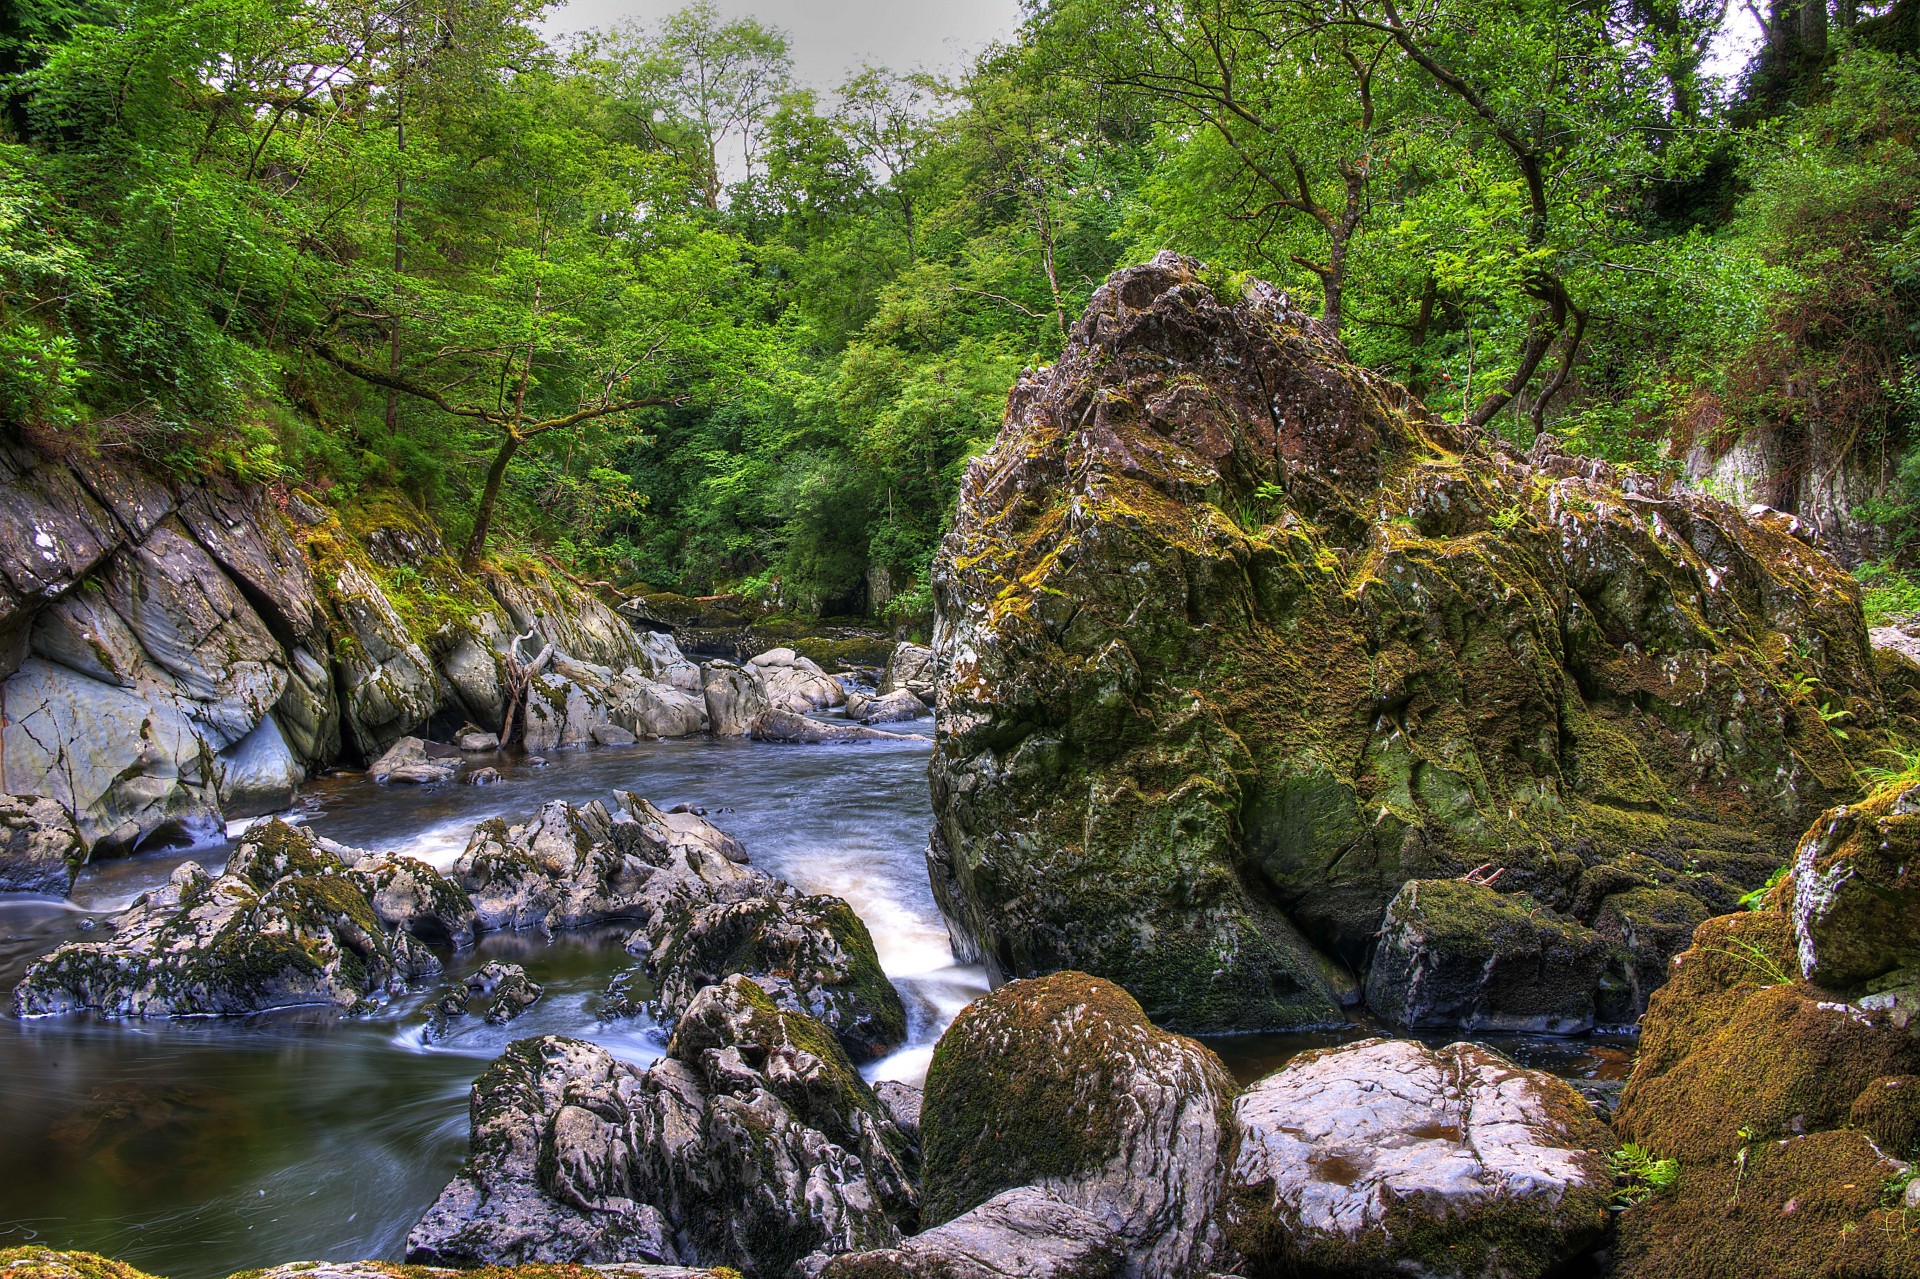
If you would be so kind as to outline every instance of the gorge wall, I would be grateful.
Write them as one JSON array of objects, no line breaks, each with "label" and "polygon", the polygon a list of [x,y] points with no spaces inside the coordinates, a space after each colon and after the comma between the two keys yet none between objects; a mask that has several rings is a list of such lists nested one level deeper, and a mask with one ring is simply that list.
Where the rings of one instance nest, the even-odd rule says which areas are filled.
[{"label": "gorge wall", "polygon": [[[1813,813],[1858,791],[1857,768],[1882,752],[1911,675],[1870,649],[1853,581],[1784,514],[1738,509],[1562,452],[1545,436],[1525,456],[1498,439],[1431,420],[1398,388],[1366,372],[1268,285],[1218,298],[1195,262],[1166,253],[1099,289],[1058,362],[1019,381],[994,448],[971,465],[936,570],[940,685],[930,869],[957,943],[1001,979],[1077,967],[1120,982],[1159,1023],[1197,1031],[1331,1022],[1357,994],[1388,904],[1413,882],[1467,879],[1407,907],[1411,981],[1453,962],[1441,943],[1489,931],[1462,912],[1517,908],[1516,927],[1555,927],[1510,982],[1537,985],[1583,954],[1585,1020],[1632,1017],[1692,930],[1775,870]],[[1475,1007],[1540,1001],[1541,995],[1470,991]]]}]

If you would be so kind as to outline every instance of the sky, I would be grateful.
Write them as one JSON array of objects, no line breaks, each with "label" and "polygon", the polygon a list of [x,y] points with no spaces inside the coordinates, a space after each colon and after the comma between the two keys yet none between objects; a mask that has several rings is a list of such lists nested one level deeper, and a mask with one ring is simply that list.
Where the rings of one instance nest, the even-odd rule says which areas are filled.
[{"label": "sky", "polygon": [[[990,42],[1011,37],[1019,22],[1018,0],[713,0],[724,18],[752,16],[790,35],[797,80],[816,89],[831,90],[864,64],[901,69],[957,70]],[[681,7],[687,0],[570,0],[549,12],[545,25],[551,35],[609,25],[631,18],[650,25]]]}]

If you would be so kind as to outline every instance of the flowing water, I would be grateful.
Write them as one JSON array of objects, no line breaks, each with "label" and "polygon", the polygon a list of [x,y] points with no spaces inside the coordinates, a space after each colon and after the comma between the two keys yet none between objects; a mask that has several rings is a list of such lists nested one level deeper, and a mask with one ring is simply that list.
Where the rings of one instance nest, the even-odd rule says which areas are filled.
[{"label": "flowing water", "polygon": [[[511,1038],[558,1032],[593,1040],[641,1065],[661,1055],[665,1037],[645,1019],[601,1021],[597,1009],[610,975],[632,964],[620,947],[626,928],[555,937],[492,935],[448,963],[451,978],[498,957],[522,964],[547,995],[507,1028],[465,1018],[453,1035],[430,1045],[423,1036],[428,989],[362,1019],[303,1009],[236,1021],[112,1022],[84,1018],[0,1019],[0,1247],[32,1241],[104,1252],[174,1279],[202,1279],[292,1259],[399,1258],[406,1231],[465,1157],[468,1085]],[[354,776],[323,780],[309,789],[299,816],[319,832],[353,846],[402,851],[446,869],[481,819],[524,819],[547,799],[608,800],[614,787],[630,789],[665,807],[688,802],[745,843],[755,864],[807,891],[843,896],[863,919],[910,1012],[910,1039],[904,1050],[866,1069],[869,1077],[918,1079],[951,1016],[987,987],[981,970],[955,965],[927,883],[923,854],[931,822],[925,741],[814,748],[695,738],[623,748],[555,753],[545,768],[503,760],[500,785],[385,789]],[[97,936],[97,922],[191,858],[215,869],[229,852],[224,845],[103,863],[85,870],[69,902],[0,895],[0,997],[10,1009],[10,991],[31,958],[64,940]]]},{"label": "flowing water", "polygon": [[[496,957],[522,964],[547,994],[508,1028],[465,1018],[451,1036],[429,1044],[423,1034],[428,988],[360,1019],[309,1008],[245,1019],[160,1022],[0,1018],[0,1247],[30,1242],[100,1251],[173,1279],[214,1279],[244,1268],[302,1259],[399,1258],[406,1232],[465,1157],[468,1086],[511,1038],[557,1032],[593,1040],[639,1065],[661,1055],[665,1037],[645,1019],[602,1021],[598,1011],[609,977],[632,963],[620,947],[625,928],[546,938],[495,934],[447,963],[453,979]],[[924,740],[804,748],[705,738],[556,754],[545,768],[502,760],[503,783],[489,787],[387,788],[345,775],[309,787],[298,817],[323,834],[357,847],[400,851],[449,868],[476,822],[498,815],[521,821],[549,799],[604,800],[619,786],[667,807],[688,802],[745,843],[755,864],[807,891],[843,896],[861,916],[910,1012],[909,1044],[866,1070],[870,1078],[920,1079],[941,1030],[987,985],[980,969],[955,965],[926,878],[923,852],[931,823]],[[97,936],[98,920],[161,882],[188,857],[217,870],[228,844],[102,863],[84,871],[70,901],[0,895],[0,1008],[32,958],[64,940]],[[1508,1037],[1493,1042],[1523,1062],[1581,1080],[1622,1077],[1629,1045]],[[1378,1032],[1358,1025],[1340,1033],[1230,1036],[1211,1041],[1237,1076],[1250,1081],[1299,1052]]]}]

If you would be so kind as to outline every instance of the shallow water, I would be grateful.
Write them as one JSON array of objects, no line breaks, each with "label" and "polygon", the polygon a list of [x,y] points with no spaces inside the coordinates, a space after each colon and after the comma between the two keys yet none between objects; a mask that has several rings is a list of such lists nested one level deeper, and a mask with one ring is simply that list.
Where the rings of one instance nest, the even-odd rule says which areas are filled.
[{"label": "shallow water", "polygon": [[[399,1257],[406,1231],[460,1164],[466,1150],[468,1085],[511,1038],[558,1032],[594,1040],[640,1065],[659,1057],[665,1038],[645,1019],[603,1022],[597,1012],[608,977],[632,964],[620,947],[625,928],[556,937],[493,935],[448,963],[452,978],[492,958],[511,958],[547,987],[543,1001],[507,1028],[468,1018],[444,1041],[424,1042],[425,989],[363,1019],[304,1009],[236,1021],[111,1022],[82,1018],[0,1021],[0,1246],[33,1241],[102,1251],[174,1279],[204,1279],[283,1260]],[[941,1029],[986,986],[981,970],[955,965],[927,883],[923,855],[931,822],[924,741],[812,748],[696,739],[552,754],[546,768],[500,759],[501,785],[388,789],[345,775],[309,787],[299,817],[327,836],[358,847],[398,850],[447,868],[477,822],[497,815],[520,821],[549,799],[608,799],[616,786],[667,807],[688,802],[745,843],[754,863],[805,890],[844,896],[871,929],[882,963],[908,1003],[911,1036],[904,1050],[866,1069],[870,1077],[920,1078]],[[0,990],[6,1002],[28,961],[63,940],[93,936],[94,921],[162,882],[183,859],[218,868],[229,844],[105,862],[84,871],[70,903],[0,895]]]}]

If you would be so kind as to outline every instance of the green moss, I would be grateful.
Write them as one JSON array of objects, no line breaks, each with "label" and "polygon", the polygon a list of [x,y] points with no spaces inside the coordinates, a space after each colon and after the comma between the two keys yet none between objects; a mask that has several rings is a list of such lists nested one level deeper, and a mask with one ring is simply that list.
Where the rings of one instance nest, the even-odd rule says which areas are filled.
[{"label": "green moss", "polygon": [[151,1275],[132,1266],[88,1252],[62,1251],[36,1246],[0,1249],[0,1270],[13,1279],[155,1279]]},{"label": "green moss", "polygon": [[1852,1104],[1848,1117],[1849,1125],[1865,1132],[1885,1154],[1904,1161],[1920,1160],[1920,1076],[1896,1075],[1875,1079],[1866,1086]]}]

